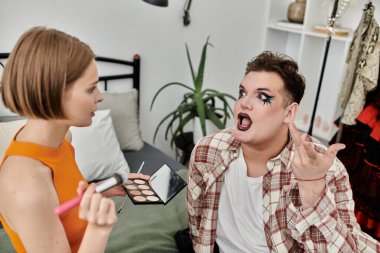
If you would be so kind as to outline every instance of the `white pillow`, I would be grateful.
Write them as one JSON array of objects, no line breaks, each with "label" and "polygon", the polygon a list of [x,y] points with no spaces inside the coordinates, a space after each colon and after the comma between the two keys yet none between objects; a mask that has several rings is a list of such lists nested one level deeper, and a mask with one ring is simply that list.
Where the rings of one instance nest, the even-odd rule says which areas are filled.
[{"label": "white pillow", "polygon": [[110,110],[102,110],[96,111],[91,125],[87,127],[72,127],[70,128],[72,135],[72,144],[75,149],[75,155],[78,166],[86,180],[89,181],[99,180],[107,178],[111,176],[118,171],[124,171],[129,173],[129,167],[124,157],[117,139],[110,114]]},{"label": "white pillow", "polygon": [[24,119],[20,120],[18,120],[7,122],[1,122],[0,125],[0,159],[2,158],[4,153],[17,132],[24,124],[25,126],[26,120]]}]

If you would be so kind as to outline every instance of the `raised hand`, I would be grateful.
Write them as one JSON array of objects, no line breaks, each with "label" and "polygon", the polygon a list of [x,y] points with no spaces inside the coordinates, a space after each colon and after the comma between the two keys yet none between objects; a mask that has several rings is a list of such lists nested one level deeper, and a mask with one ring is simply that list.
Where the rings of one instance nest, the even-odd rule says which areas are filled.
[{"label": "raised hand", "polygon": [[313,181],[317,179],[323,179],[326,174],[328,170],[331,166],[336,155],[338,151],[345,148],[345,144],[334,144],[330,146],[324,154],[320,153],[315,150],[313,145],[310,141],[306,140],[307,134],[305,133],[301,134],[296,128],[293,122],[289,122],[289,128],[291,136],[295,144],[295,154],[294,158],[292,162],[292,170],[296,178],[302,181]]},{"label": "raised hand", "polygon": [[289,122],[289,127],[290,133],[295,144],[295,154],[291,163],[292,170],[298,183],[300,197],[303,208],[312,208],[321,195],[326,186],[325,179],[327,172],[331,166],[338,151],[346,147],[342,144],[334,144],[330,146],[324,154],[319,152],[314,149],[313,143],[307,140],[307,134],[305,133],[301,134],[296,128],[293,122]]}]

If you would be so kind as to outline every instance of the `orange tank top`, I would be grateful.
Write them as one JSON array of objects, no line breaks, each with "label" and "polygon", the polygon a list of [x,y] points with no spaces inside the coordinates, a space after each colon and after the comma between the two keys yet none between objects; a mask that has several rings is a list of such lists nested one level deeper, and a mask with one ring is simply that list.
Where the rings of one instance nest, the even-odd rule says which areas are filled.
[{"label": "orange tank top", "polygon": [[[54,148],[46,147],[31,143],[25,142],[18,142],[13,140],[4,155],[3,162],[9,155],[20,155],[35,159],[40,161],[51,168],[53,181],[59,200],[60,204],[72,198],[77,196],[76,189],[79,181],[84,179],[75,162],[75,153],[73,147],[68,141],[64,140],[58,148]],[[61,221],[64,227],[72,252],[77,252],[83,237],[88,222],[79,219],[78,214],[78,206],[60,216]],[[26,251],[17,233],[14,232],[8,225],[0,213],[0,220],[11,240],[14,247],[17,252],[26,252]]]}]

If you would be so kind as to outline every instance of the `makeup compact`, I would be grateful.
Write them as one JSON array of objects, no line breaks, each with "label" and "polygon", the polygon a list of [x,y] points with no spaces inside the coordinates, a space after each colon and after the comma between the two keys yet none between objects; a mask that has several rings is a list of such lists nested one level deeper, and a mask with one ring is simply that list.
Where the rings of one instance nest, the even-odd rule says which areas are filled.
[{"label": "makeup compact", "polygon": [[186,186],[186,182],[175,172],[167,165],[165,163],[161,168],[156,171],[153,175],[151,175],[149,180],[137,179],[128,179],[126,184],[124,186],[126,190],[128,195],[134,204],[166,204],[178,193]]}]

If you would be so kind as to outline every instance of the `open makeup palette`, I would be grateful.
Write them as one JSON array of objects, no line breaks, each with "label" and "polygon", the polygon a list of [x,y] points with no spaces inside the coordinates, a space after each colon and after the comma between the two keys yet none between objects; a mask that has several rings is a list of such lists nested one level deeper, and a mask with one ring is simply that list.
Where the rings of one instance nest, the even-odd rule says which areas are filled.
[{"label": "open makeup palette", "polygon": [[128,195],[134,204],[166,204],[178,193],[186,186],[186,182],[175,172],[167,165],[165,163],[161,168],[156,171],[152,176],[151,174],[150,180],[134,179],[129,179],[124,186],[126,189]]}]

